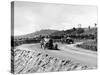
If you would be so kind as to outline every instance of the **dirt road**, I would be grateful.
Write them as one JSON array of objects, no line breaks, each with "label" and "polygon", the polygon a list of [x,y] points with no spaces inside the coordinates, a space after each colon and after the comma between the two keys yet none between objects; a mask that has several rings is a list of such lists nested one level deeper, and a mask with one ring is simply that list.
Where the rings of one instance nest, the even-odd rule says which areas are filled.
[{"label": "dirt road", "polygon": [[75,62],[78,63],[85,64],[89,66],[93,67],[97,66],[97,53],[95,52],[90,51],[79,48],[77,48],[72,45],[58,44],[59,48],[59,50],[45,50],[41,49],[39,44],[23,44],[23,45],[16,47],[18,48],[24,50],[22,49],[27,50],[36,50],[46,53],[55,57],[58,57],[62,59],[70,59]]}]

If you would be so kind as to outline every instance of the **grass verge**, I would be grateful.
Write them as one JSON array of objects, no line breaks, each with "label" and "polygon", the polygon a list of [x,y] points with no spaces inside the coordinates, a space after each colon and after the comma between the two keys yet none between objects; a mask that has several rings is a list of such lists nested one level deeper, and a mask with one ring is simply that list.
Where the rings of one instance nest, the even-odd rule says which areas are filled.
[{"label": "grass verge", "polygon": [[76,45],[78,47],[89,50],[96,51],[97,51],[97,41],[93,40],[88,40],[90,41],[85,41],[84,43]]}]

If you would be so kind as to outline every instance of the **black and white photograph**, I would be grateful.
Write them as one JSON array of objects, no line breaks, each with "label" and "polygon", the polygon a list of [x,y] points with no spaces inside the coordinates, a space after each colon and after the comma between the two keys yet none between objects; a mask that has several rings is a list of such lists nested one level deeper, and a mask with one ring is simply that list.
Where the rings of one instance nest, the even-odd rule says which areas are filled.
[{"label": "black and white photograph", "polygon": [[11,1],[11,73],[18,74],[40,73],[48,72],[52,72],[71,71],[90,70],[94,70],[98,68],[98,62],[97,64],[98,58],[98,47],[97,49],[98,40],[97,36],[98,30],[98,13],[97,15],[98,8],[97,6],[87,5],[79,5],[58,3],[54,3],[38,2],[13,1],[12,3]]}]

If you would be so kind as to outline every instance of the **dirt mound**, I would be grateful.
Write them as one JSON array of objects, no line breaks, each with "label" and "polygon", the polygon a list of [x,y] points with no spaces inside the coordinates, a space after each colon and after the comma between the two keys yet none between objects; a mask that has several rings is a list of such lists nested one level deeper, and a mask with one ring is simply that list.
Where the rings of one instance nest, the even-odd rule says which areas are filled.
[{"label": "dirt mound", "polygon": [[13,54],[14,58],[14,73],[17,74],[28,73],[43,72],[50,72],[59,71],[63,71],[78,70],[85,70],[90,68],[86,65],[84,65],[77,63],[73,63],[71,60],[67,59],[69,60],[65,60],[58,58],[56,58],[47,54],[45,54],[41,52],[36,51],[34,50],[35,51],[23,50],[17,49],[15,50],[14,51],[14,56]]}]

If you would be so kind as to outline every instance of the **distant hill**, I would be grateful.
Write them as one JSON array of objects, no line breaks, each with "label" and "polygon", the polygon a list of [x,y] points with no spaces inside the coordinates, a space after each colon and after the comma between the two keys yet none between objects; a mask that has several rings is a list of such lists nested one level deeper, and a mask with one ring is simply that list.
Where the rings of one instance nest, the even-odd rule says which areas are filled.
[{"label": "distant hill", "polygon": [[87,29],[89,28],[84,28],[84,33],[81,34],[97,34],[97,28],[93,28]]},{"label": "distant hill", "polygon": [[[52,34],[53,33],[59,31],[57,30],[41,30],[39,31],[38,31],[34,33],[33,34],[35,36],[43,35],[43,36]],[[32,34],[29,34],[30,35],[32,36]]]},{"label": "distant hill", "polygon": [[[91,29],[87,28],[80,28],[82,29],[77,28],[73,29],[74,28],[71,29],[59,31],[57,30],[51,30],[49,29],[37,31],[33,33],[28,34],[19,36],[16,36],[19,38],[31,38],[42,35],[43,36],[49,35],[54,36],[58,36],[71,35],[79,34],[86,35],[91,35],[89,34],[96,35],[97,33],[97,28],[89,28]],[[15,37],[15,38],[16,38],[16,37]]]},{"label": "distant hill", "polygon": [[34,32],[29,34],[18,36],[15,37],[25,37],[23,38],[27,37],[31,38],[34,37],[42,35],[42,36],[49,35],[55,32],[58,32],[58,30],[54,30],[47,29],[43,30],[42,30]]},{"label": "distant hill", "polygon": [[87,28],[76,28],[74,29],[70,29],[62,31],[55,32],[50,35],[55,36],[59,36],[68,35],[81,34],[86,35],[93,34],[93,35],[97,34],[97,28],[89,28],[91,29]]}]

